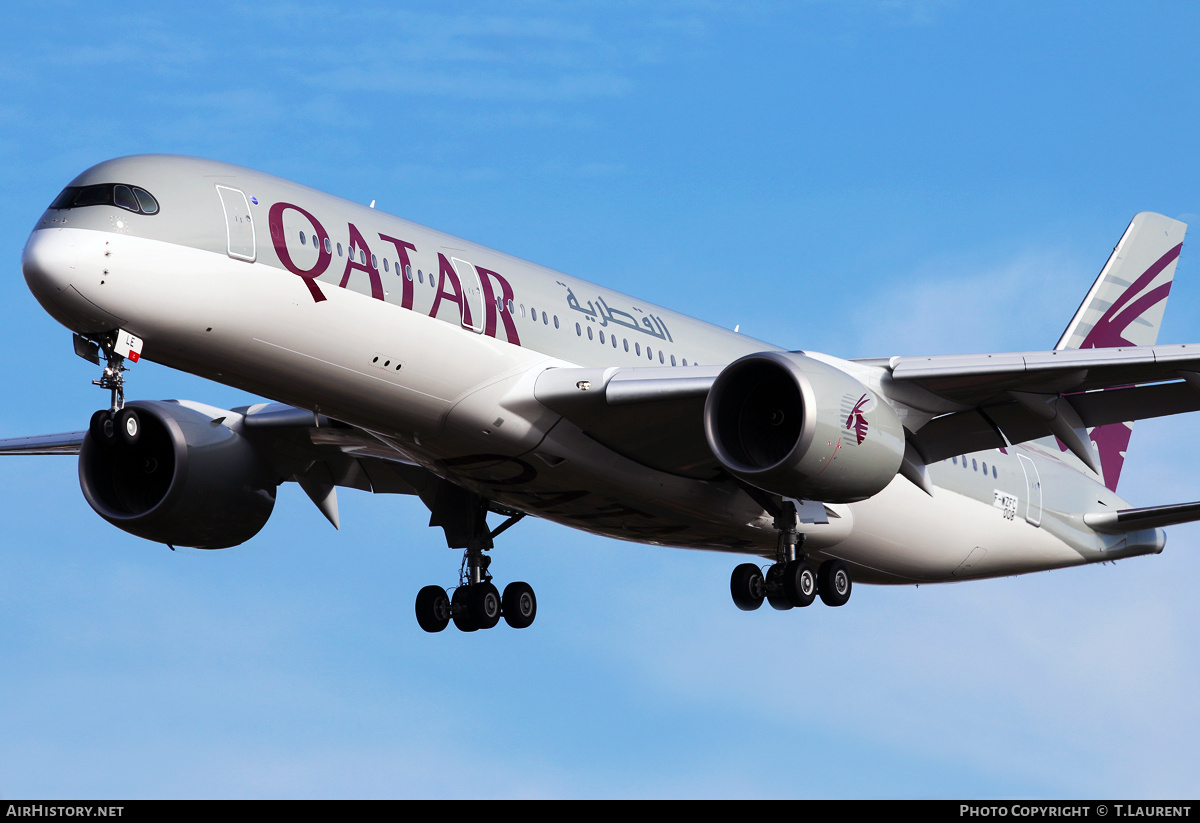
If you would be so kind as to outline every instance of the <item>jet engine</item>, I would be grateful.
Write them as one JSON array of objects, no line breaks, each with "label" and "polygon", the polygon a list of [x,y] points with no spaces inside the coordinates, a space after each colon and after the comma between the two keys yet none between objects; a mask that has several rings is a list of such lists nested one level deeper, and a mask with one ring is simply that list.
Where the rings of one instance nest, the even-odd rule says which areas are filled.
[{"label": "jet engine", "polygon": [[263,462],[252,444],[225,421],[241,419],[238,414],[173,402],[134,401],[111,421],[99,412],[80,449],[79,476],[84,498],[101,517],[127,532],[157,542],[206,549],[227,548],[249,540],[265,525],[273,509],[278,482]]},{"label": "jet engine", "polygon": [[850,374],[800,353],[766,352],[748,355],[727,366],[715,380],[708,395],[704,413],[706,437],[711,450],[728,471],[759,488],[788,497],[842,503],[867,499],[885,488],[899,471],[906,444],[902,425],[892,407]]}]

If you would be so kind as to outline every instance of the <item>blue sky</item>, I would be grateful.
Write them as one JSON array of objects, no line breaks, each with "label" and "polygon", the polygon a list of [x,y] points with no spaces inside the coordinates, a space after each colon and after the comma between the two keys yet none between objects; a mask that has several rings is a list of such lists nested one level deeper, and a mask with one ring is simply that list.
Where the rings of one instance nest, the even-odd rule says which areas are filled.
[{"label": "blue sky", "polygon": [[[1199,224],[1197,12],[1189,3],[858,2],[787,3],[210,3],[179,10],[162,4],[45,2],[10,12],[0,36],[0,244],[9,272],[0,318],[11,342],[0,436],[79,429],[106,398],[90,385],[95,368],[71,354],[69,335],[38,307],[19,275],[20,248],[39,213],[70,178],[94,162],[129,153],[168,152],[219,158],[281,175],[620,289],[782,345],[853,356],[1051,348],[1133,213],[1150,209]],[[1195,797],[1200,789],[1199,527],[1173,527],[1164,555],[1074,570],[953,586],[859,587],[847,608],[741,614],[728,600],[730,557],[617,543],[528,519],[504,535],[493,566],[501,579],[531,581],[540,600],[532,629],[426,636],[414,623],[411,601],[422,584],[452,584],[459,564],[416,500],[343,492],[337,533],[294,486],[283,487],[272,521],[250,544],[220,552],[168,551],[107,526],[81,499],[72,458],[0,461],[0,797],[720,796],[883,797]],[[1137,425],[1120,491],[1137,506],[1200,498],[1195,416]],[[182,397],[232,407],[252,397],[144,362],[131,372],[131,397]],[[1186,242],[1160,342],[1200,342],[1200,273]]]}]

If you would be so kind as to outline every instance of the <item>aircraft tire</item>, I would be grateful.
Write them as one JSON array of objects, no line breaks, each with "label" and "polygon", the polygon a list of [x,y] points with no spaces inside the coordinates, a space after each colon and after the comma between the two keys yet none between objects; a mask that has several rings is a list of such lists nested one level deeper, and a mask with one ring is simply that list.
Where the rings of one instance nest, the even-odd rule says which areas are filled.
[{"label": "aircraft tire", "polygon": [[468,603],[473,622],[479,629],[489,629],[494,627],[500,620],[502,609],[501,597],[495,586],[488,582],[484,582],[468,587],[469,595]]},{"label": "aircraft tire", "polygon": [[820,597],[827,606],[834,607],[839,607],[845,604],[850,598],[852,587],[852,581],[848,567],[842,560],[831,560],[823,562],[817,571],[817,586]]},{"label": "aircraft tire", "polygon": [[451,615],[456,628],[463,632],[473,632],[479,628],[475,621],[470,608],[470,586],[460,586],[455,590],[451,600]]},{"label": "aircraft tire", "polygon": [[431,586],[422,587],[417,596],[415,608],[418,623],[424,631],[432,633],[440,632],[446,628],[450,620],[451,613],[450,600],[445,590],[438,586]]},{"label": "aircraft tire", "polygon": [[744,611],[753,611],[760,607],[764,598],[764,582],[761,570],[757,565],[747,563],[737,566],[733,571],[731,578],[731,592],[733,601],[738,608]]},{"label": "aircraft tire", "polygon": [[507,585],[504,590],[502,600],[502,609],[503,617],[510,627],[517,629],[527,628],[535,620],[537,607],[536,599],[533,589],[529,584],[522,582],[514,582]]},{"label": "aircraft tire", "polygon": [[123,443],[130,446],[134,445],[139,441],[141,433],[140,419],[136,411],[131,408],[126,408],[117,413],[115,421],[115,428],[118,436]]},{"label": "aircraft tire", "polygon": [[115,440],[116,431],[111,412],[103,409],[95,412],[92,416],[89,423],[89,431],[94,442],[100,445],[111,445]]},{"label": "aircraft tire", "polygon": [[786,564],[783,575],[784,592],[787,599],[793,606],[802,608],[811,605],[817,596],[817,583],[816,574],[811,564],[802,560],[795,560]]}]

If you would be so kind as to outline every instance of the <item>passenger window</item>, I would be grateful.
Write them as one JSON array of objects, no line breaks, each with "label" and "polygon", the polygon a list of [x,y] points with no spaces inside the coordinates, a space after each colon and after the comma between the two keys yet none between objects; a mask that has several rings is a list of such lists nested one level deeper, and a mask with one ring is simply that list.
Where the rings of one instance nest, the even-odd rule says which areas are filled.
[{"label": "passenger window", "polygon": [[302,246],[306,244],[306,237],[305,232],[301,231],[299,233],[299,239]]},{"label": "passenger window", "polygon": [[332,247],[330,238],[326,237],[324,240],[324,246],[326,253],[332,253]]},{"label": "passenger window", "polygon": [[591,327],[589,326],[587,330],[588,334],[589,340],[593,340],[593,331]]}]

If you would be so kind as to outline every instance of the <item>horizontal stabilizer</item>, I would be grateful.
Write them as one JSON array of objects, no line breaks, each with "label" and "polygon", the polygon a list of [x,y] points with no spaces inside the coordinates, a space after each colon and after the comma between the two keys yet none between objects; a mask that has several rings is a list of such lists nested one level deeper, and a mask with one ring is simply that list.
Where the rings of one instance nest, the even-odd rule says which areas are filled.
[{"label": "horizontal stabilizer", "polygon": [[1200,501],[1186,503],[1120,510],[1113,512],[1093,512],[1084,515],[1084,523],[1097,532],[1117,534],[1144,529],[1159,528],[1200,520]]}]

